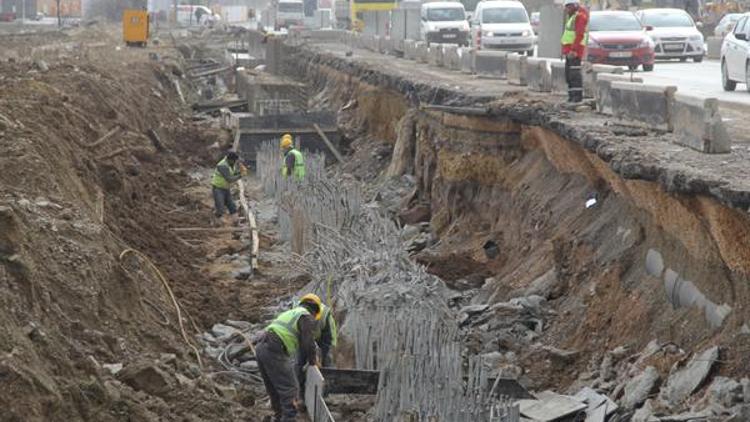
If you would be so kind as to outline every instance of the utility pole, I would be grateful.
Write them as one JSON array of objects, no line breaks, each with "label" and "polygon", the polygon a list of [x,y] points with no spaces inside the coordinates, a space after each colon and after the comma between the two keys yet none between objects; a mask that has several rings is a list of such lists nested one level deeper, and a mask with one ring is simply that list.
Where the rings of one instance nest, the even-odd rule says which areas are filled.
[{"label": "utility pole", "polygon": [[25,24],[26,18],[26,0],[22,0],[22,23]]},{"label": "utility pole", "polygon": [[61,19],[61,4],[62,0],[56,0],[57,12],[58,27],[60,27],[62,26]]}]

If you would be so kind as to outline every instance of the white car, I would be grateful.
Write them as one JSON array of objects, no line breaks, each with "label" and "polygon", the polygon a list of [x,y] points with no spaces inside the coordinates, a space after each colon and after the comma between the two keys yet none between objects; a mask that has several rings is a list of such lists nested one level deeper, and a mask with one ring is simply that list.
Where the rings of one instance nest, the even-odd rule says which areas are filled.
[{"label": "white car", "polygon": [[655,43],[656,59],[679,59],[684,62],[690,57],[696,62],[702,62],[705,53],[704,38],[690,15],[682,9],[647,9],[638,11],[637,15]]},{"label": "white car", "polygon": [[744,15],[741,13],[731,13],[724,15],[715,28],[714,31],[715,36],[723,38],[732,31],[736,22]]},{"label": "white car", "polygon": [[750,53],[750,12],[742,16],[735,26],[733,31],[727,35],[722,44],[721,53],[721,61],[722,83],[724,90],[731,91],[735,90],[737,82],[746,84],[746,89],[750,90]]},{"label": "white car", "polygon": [[436,2],[424,3],[421,7],[421,24],[420,28],[422,37],[428,44],[433,42],[438,43],[444,43],[457,44],[461,46],[468,46],[469,38],[469,24],[466,18],[466,13],[463,4],[459,2],[448,1],[444,2]]},{"label": "white car", "polygon": [[531,26],[527,11],[522,3],[518,1],[483,0],[479,2],[473,15],[472,28],[472,41],[477,49],[492,49],[521,52],[526,52],[529,57],[533,55],[536,42],[536,37]]}]

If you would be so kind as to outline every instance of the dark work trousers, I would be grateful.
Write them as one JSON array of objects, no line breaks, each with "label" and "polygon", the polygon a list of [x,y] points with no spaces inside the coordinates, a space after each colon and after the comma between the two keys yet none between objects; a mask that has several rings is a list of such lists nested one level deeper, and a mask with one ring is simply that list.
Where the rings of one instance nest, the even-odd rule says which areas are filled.
[{"label": "dark work trousers", "polygon": [[[304,351],[301,348],[298,354],[295,369],[300,388],[300,394],[302,398],[304,396],[305,382],[306,378],[304,370],[305,366],[308,362],[308,359]],[[332,367],[333,364],[331,359],[330,346],[325,344],[317,343],[322,365],[322,367]]]},{"label": "dark work trousers", "polygon": [[298,393],[297,384],[291,357],[286,352],[281,341],[275,334],[266,333],[256,346],[256,356],[260,372],[267,390],[276,419],[281,422],[295,422],[297,413],[294,403]]},{"label": "dark work trousers", "polygon": [[568,102],[579,102],[583,101],[583,82],[581,60],[580,58],[568,58],[566,55],[565,64],[565,75],[568,88]]},{"label": "dark work trousers", "polygon": [[215,216],[220,219],[224,213],[225,207],[231,216],[236,213],[237,209],[232,197],[229,189],[223,189],[212,186],[212,192],[214,201],[215,209]]}]

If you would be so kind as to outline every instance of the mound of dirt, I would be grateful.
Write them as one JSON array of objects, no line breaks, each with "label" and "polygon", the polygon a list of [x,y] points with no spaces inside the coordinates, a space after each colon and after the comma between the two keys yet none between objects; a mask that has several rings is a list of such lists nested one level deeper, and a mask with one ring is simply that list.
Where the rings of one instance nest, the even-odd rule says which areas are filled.
[{"label": "mound of dirt", "polygon": [[[190,189],[205,182],[189,177],[194,167],[216,159],[207,146],[222,141],[219,131],[191,123],[172,82],[175,77],[164,58],[155,61],[148,50],[116,50],[114,40],[99,37],[100,46],[69,51],[47,57],[44,65],[27,59],[0,63],[0,169],[0,375],[2,420],[255,420],[257,412],[244,407],[254,402],[254,396],[206,376],[212,371],[210,361],[201,372],[193,350],[184,340],[172,298],[147,260],[122,252],[131,248],[144,254],[160,270],[181,307],[188,341],[205,326],[244,310],[200,270],[206,266],[210,250],[199,243],[185,242],[168,229],[175,227],[208,226],[211,211],[204,199],[188,193]],[[121,365],[135,375],[119,381],[115,376]],[[151,389],[155,379],[170,388]],[[131,381],[146,373],[146,384]]]}]

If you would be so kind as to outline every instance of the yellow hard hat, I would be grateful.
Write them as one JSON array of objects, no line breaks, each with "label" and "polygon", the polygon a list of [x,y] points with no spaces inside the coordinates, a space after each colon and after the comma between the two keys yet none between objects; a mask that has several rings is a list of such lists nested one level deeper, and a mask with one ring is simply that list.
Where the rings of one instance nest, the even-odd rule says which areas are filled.
[{"label": "yellow hard hat", "polygon": [[280,146],[282,150],[283,149],[289,148],[292,146],[293,142],[292,136],[289,134],[284,134],[281,138]]},{"label": "yellow hard hat", "polygon": [[299,303],[301,304],[305,302],[315,303],[318,307],[318,312],[314,316],[316,320],[320,320],[322,316],[322,302],[320,298],[315,294],[310,293],[305,295],[300,299]]}]

